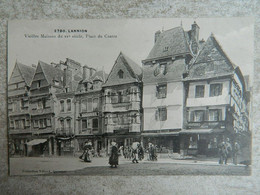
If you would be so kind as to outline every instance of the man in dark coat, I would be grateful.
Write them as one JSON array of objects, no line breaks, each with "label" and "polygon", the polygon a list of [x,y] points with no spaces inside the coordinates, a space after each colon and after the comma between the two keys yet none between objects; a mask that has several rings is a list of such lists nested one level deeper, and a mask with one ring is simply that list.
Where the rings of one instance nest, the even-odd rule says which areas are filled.
[{"label": "man in dark coat", "polygon": [[116,168],[118,164],[118,149],[115,142],[112,142],[111,154],[109,159],[109,163],[111,166],[112,167],[114,166]]}]

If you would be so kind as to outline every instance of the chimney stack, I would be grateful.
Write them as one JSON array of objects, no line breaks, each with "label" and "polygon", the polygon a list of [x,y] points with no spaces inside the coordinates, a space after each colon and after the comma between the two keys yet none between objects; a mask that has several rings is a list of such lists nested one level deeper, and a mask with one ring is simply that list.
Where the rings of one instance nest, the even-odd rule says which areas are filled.
[{"label": "chimney stack", "polygon": [[159,29],[156,33],[155,31],[155,39],[154,42],[155,40],[155,44],[157,40],[161,33],[161,31]]},{"label": "chimney stack", "polygon": [[84,67],[83,65],[83,80],[88,79],[89,79],[90,75],[90,68],[89,67],[85,65]]},{"label": "chimney stack", "polygon": [[191,33],[191,37],[192,41],[196,41],[198,44],[199,38],[199,29],[200,29],[196,22],[194,21],[193,25],[192,23]]},{"label": "chimney stack", "polygon": [[92,68],[90,68],[90,77],[94,75],[96,71],[96,69]]}]

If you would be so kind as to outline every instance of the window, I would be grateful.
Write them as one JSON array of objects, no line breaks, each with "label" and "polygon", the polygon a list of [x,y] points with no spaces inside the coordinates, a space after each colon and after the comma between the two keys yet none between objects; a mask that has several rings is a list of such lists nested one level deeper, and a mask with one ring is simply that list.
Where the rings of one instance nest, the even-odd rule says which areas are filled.
[{"label": "window", "polygon": [[87,110],[88,112],[92,112],[93,111],[92,102],[92,98],[88,98],[87,101]]},{"label": "window", "polygon": [[167,47],[164,47],[163,52],[164,52],[168,51],[168,47],[169,49],[168,45]]},{"label": "window", "polygon": [[71,119],[67,119],[66,121],[67,123],[67,127],[70,131],[71,127]]},{"label": "window", "polygon": [[87,101],[86,100],[82,100],[81,105],[81,111],[86,111],[87,109]]},{"label": "window", "polygon": [[28,127],[30,126],[30,120],[27,119],[25,122],[25,126]]},{"label": "window", "polygon": [[14,128],[14,121],[12,120],[10,120],[10,125],[9,123],[10,127],[10,128]]},{"label": "window", "polygon": [[204,117],[204,111],[202,110],[196,110],[198,111],[194,111],[194,120],[192,121],[196,122],[200,122],[203,121]]},{"label": "window", "polygon": [[40,119],[39,121],[40,123],[39,128],[43,128],[44,126],[43,119]]},{"label": "window", "polygon": [[222,84],[211,84],[210,87],[210,97],[222,95]]},{"label": "window", "polygon": [[165,75],[166,73],[166,64],[160,64],[160,73]]},{"label": "window", "polygon": [[46,99],[43,98],[42,101],[42,107],[45,108],[46,108]]},{"label": "window", "polygon": [[54,84],[55,86],[59,86],[59,81],[55,80],[54,79]]},{"label": "window", "polygon": [[92,122],[92,127],[94,128],[98,128],[98,119],[93,119]]},{"label": "window", "polygon": [[34,120],[34,128],[38,128],[39,127],[39,123],[38,125],[39,121],[38,120]]},{"label": "window", "polygon": [[47,126],[50,127],[51,125],[51,119],[47,119]]},{"label": "window", "polygon": [[167,85],[165,84],[161,85],[158,85],[157,88],[157,93],[156,91],[157,97],[158,99],[165,98],[166,98],[167,92]]},{"label": "window", "polygon": [[23,98],[22,100],[21,98],[20,103],[21,108],[22,110],[25,106]]},{"label": "window", "polygon": [[69,98],[67,101],[67,111],[71,111],[71,100]]},{"label": "window", "polygon": [[38,109],[42,109],[43,107],[43,106],[42,102],[43,104],[42,100],[38,100],[37,105]]},{"label": "window", "polygon": [[62,100],[61,102],[60,100],[61,112],[64,112],[64,101]]},{"label": "window", "polygon": [[98,98],[94,98],[93,101],[93,111],[98,111]]},{"label": "window", "polygon": [[118,77],[121,79],[123,79],[124,75],[124,72],[121,70],[119,70],[118,73]]},{"label": "window", "polygon": [[158,110],[157,110],[155,115],[156,119],[156,120],[163,121],[167,120],[167,111],[166,107],[160,107],[162,108],[158,108]]},{"label": "window", "polygon": [[60,125],[61,129],[64,129],[64,120],[62,120],[64,119],[60,120]]},{"label": "window", "polygon": [[40,88],[41,86],[41,80],[37,81],[37,87]]},{"label": "window", "polygon": [[222,110],[209,110],[209,121],[217,121],[222,120],[222,116],[220,115],[222,114],[221,111]]},{"label": "window", "polygon": [[123,101],[123,96],[121,91],[119,91],[118,94],[118,103],[122,103]]},{"label": "window", "polygon": [[15,120],[15,128],[19,129],[20,127],[20,121],[19,120]]},{"label": "window", "polygon": [[204,97],[204,87],[205,89],[204,85],[199,85],[197,86],[196,87],[195,94],[195,98],[199,98]]},{"label": "window", "polygon": [[83,119],[85,120],[82,120],[82,130],[87,129],[88,125],[87,123],[87,119]]}]

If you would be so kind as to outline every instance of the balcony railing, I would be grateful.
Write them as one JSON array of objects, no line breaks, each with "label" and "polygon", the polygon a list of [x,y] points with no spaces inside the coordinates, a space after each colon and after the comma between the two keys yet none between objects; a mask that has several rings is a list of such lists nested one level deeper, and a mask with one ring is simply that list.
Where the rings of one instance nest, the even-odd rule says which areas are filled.
[{"label": "balcony railing", "polygon": [[57,135],[61,135],[68,136],[73,135],[73,129],[71,128],[57,128],[56,131]]},{"label": "balcony railing", "polygon": [[226,126],[226,122],[224,121],[207,121],[195,122],[189,121],[187,125],[188,125],[188,128],[199,128],[197,129],[202,128],[203,130],[203,128],[207,129],[205,128],[219,128],[223,127],[222,128]]}]

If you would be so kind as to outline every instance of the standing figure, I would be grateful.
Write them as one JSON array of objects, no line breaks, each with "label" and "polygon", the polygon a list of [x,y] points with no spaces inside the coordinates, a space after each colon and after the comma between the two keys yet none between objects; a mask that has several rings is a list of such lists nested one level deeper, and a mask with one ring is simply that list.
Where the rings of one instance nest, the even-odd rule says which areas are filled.
[{"label": "standing figure", "polygon": [[144,150],[142,146],[141,147],[141,143],[138,148],[138,158],[141,162],[142,159],[144,159]]},{"label": "standing figure", "polygon": [[114,166],[116,168],[118,164],[118,149],[115,142],[112,142],[111,145],[112,145],[110,158],[109,159],[109,163],[111,166],[112,167]]},{"label": "standing figure", "polygon": [[234,145],[232,152],[233,150],[233,164],[237,165],[237,157],[240,147],[238,143],[236,141]]},{"label": "standing figure", "polygon": [[86,141],[84,146],[83,149],[84,149],[83,153],[79,158],[84,160],[84,162],[91,162],[89,152],[92,148],[92,144],[93,143],[89,142]]},{"label": "standing figure", "polygon": [[222,142],[218,145],[219,159],[219,164],[223,164],[224,160],[225,158],[226,160],[225,154],[226,156],[225,142],[224,141]]}]

